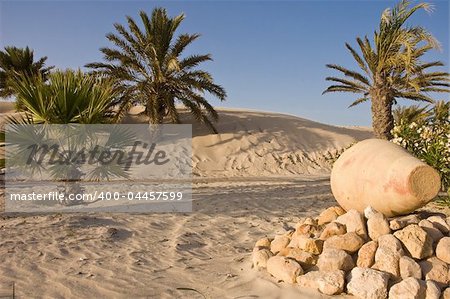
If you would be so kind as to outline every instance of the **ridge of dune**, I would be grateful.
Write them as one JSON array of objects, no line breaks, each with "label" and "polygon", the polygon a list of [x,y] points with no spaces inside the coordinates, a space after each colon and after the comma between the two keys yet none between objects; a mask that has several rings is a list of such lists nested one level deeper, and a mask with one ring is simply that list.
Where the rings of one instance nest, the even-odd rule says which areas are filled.
[{"label": "ridge of dune", "polygon": [[[341,127],[324,124],[292,115],[245,109],[229,108],[216,108],[219,115],[219,121],[215,124],[218,134],[213,134],[206,126],[196,123],[185,109],[180,109],[182,123],[192,124],[193,168],[193,175],[203,177],[263,176],[286,176],[302,174],[326,174],[330,172],[331,162],[327,161],[326,156],[333,155],[353,143],[364,139],[371,138],[372,134],[371,129],[360,127]],[[140,113],[144,108],[135,106],[124,119],[123,123],[146,123],[146,117]]]},{"label": "ridge of dune", "polygon": [[[205,125],[197,123],[191,116],[186,109],[179,109],[182,123],[192,124],[192,157],[193,175],[200,177],[244,177],[287,176],[305,174],[326,174],[330,172],[331,164],[326,158],[334,155],[354,142],[373,137],[370,129],[362,127],[342,127],[324,124],[293,115],[238,108],[216,108],[219,115],[219,121],[215,124],[218,134],[214,134]],[[131,124],[148,123],[146,116],[140,113],[144,110],[142,106],[135,106],[125,117],[122,123]],[[18,115],[14,110],[13,102],[1,102],[0,107],[0,123],[4,124],[6,115]]]}]

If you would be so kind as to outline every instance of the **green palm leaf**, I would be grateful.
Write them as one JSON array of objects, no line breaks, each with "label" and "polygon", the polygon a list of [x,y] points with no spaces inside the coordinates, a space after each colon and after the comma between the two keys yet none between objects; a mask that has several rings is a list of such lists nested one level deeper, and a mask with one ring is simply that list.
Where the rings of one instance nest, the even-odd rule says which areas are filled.
[{"label": "green palm leaf", "polygon": [[127,17],[128,29],[119,24],[114,24],[117,34],[110,33],[106,36],[115,47],[101,49],[105,62],[99,63],[91,63],[85,66],[93,69],[93,73],[102,74],[113,80],[116,88],[120,94],[115,102],[118,109],[115,118],[120,119],[133,104],[140,104],[145,106],[145,111],[150,123],[162,123],[165,119],[173,123],[179,123],[180,119],[177,104],[181,104],[186,107],[197,120],[211,127],[213,122],[218,116],[214,109],[207,101],[203,94],[208,93],[222,100],[226,99],[226,93],[222,86],[216,84],[210,74],[197,68],[201,63],[211,60],[211,54],[182,56],[186,48],[199,38],[200,34],[182,34],[175,36],[177,30],[184,19],[184,14],[170,18],[164,9],[158,8],[153,10],[150,18],[144,11],[140,11],[141,29],[132,17]]},{"label": "green palm leaf", "polygon": [[45,67],[45,63],[48,57],[43,57],[34,62],[34,51],[28,48],[6,47],[4,51],[0,51],[0,97],[8,97],[17,94],[12,85],[13,85],[14,76],[19,75],[27,76],[33,78],[40,76],[45,81],[50,71],[54,67]]},{"label": "green palm leaf", "polygon": [[343,74],[345,78],[327,77],[326,80],[335,82],[340,84],[330,86],[322,93],[335,92],[343,92],[358,93],[362,95],[348,107],[351,107],[370,100],[372,105],[372,124],[376,137],[386,139],[391,138],[391,133],[394,123],[392,112],[392,105],[396,104],[398,99],[402,98],[417,101],[434,102],[429,93],[441,92],[450,92],[449,73],[440,71],[430,71],[430,69],[443,66],[442,62],[438,61],[426,62],[422,61],[423,56],[430,50],[440,48],[439,42],[427,30],[419,26],[405,26],[407,20],[417,11],[424,9],[428,11],[432,8],[426,3],[420,3],[411,7],[409,1],[402,0],[392,9],[387,9],[382,13],[378,29],[373,35],[373,46],[367,36],[363,39],[358,37],[356,41],[359,46],[360,54],[349,44],[345,44],[359,67],[368,77],[360,73],[335,64],[328,64],[327,67],[338,71]]}]

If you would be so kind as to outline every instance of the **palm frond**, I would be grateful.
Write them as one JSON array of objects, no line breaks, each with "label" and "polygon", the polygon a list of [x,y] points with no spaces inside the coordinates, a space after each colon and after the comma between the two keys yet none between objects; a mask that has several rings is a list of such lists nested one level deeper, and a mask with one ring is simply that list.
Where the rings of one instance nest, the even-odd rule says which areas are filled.
[{"label": "palm frond", "polygon": [[431,11],[431,6],[426,3],[419,3],[413,6],[406,0],[402,0],[395,7],[384,10],[381,16],[379,25],[373,36],[373,43],[366,35],[364,39],[358,37],[356,40],[360,51],[355,50],[349,43],[344,44],[360,68],[367,76],[335,64],[327,64],[327,67],[338,71],[344,76],[340,77],[326,77],[326,80],[338,83],[328,87],[323,93],[334,92],[344,92],[355,93],[364,95],[350,105],[351,107],[370,100],[372,104],[372,111],[374,131],[377,137],[387,139],[391,137],[390,131],[393,127],[392,110],[392,105],[396,104],[398,99],[402,98],[416,101],[433,102],[432,95],[436,93],[445,93],[450,92],[450,76],[448,72],[433,70],[445,64],[439,61],[421,61],[426,53],[433,49],[439,49],[440,45],[433,35],[423,27],[406,25],[408,20],[416,11],[423,10]]},{"label": "palm frond", "polygon": [[364,98],[360,98],[355,101],[350,105],[349,106],[348,108],[353,107],[364,102],[369,100],[369,98],[367,97],[362,97]]},{"label": "palm frond", "polygon": [[341,72],[346,76],[351,77],[359,81],[364,84],[369,85],[370,85],[370,81],[364,76],[354,71],[349,70],[341,66],[333,64],[327,64],[326,66],[329,68],[337,70]]},{"label": "palm frond", "polygon": [[101,49],[105,62],[90,63],[85,66],[93,69],[93,74],[100,74],[112,79],[119,94],[114,101],[116,112],[116,119],[120,119],[133,104],[139,103],[145,106],[145,112],[151,123],[162,123],[165,117],[173,123],[178,123],[180,119],[175,103],[180,102],[189,109],[197,120],[208,125],[213,125],[209,118],[216,121],[218,116],[213,107],[206,100],[203,94],[207,93],[221,100],[226,100],[226,92],[223,87],[215,83],[211,74],[198,68],[201,63],[212,60],[211,55],[207,54],[201,55],[193,54],[183,57],[182,55],[190,44],[199,38],[200,34],[185,34],[175,35],[177,30],[184,19],[184,15],[169,17],[165,9],[157,8],[152,11],[150,18],[144,11],[140,11],[141,29],[131,17],[127,17],[128,28],[119,24],[115,24],[116,33],[111,33],[106,36],[115,47]]}]

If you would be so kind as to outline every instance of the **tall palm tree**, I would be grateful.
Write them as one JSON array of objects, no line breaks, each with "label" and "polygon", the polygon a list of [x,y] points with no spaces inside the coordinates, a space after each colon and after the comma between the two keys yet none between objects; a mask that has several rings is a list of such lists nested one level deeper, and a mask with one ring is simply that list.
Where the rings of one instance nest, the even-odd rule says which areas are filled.
[{"label": "tall palm tree", "polygon": [[218,119],[218,114],[205,98],[203,93],[208,92],[221,100],[225,100],[227,92],[220,86],[215,83],[210,73],[195,68],[203,62],[211,60],[211,55],[193,55],[181,57],[185,48],[198,38],[200,34],[181,34],[175,38],[176,31],[184,18],[184,14],[172,18],[168,17],[166,10],[161,8],[155,8],[150,19],[144,11],[139,12],[143,26],[142,30],[131,17],[127,16],[128,30],[120,24],[113,24],[118,34],[111,33],[106,35],[107,39],[114,44],[114,48],[104,48],[100,49],[104,56],[105,63],[91,63],[86,66],[115,79],[122,96],[118,99],[119,111],[118,116],[122,116],[132,105],[138,103],[143,105],[151,123],[161,123],[166,115],[172,123],[180,123],[179,113],[176,107],[176,103],[180,103],[187,107],[196,119],[212,128],[216,132],[212,122]]},{"label": "tall palm tree", "polygon": [[335,64],[330,64],[326,66],[341,72],[345,78],[327,77],[326,80],[338,83],[330,86],[324,92],[347,92],[361,94],[361,96],[349,106],[351,107],[366,101],[371,100],[372,122],[373,130],[377,138],[388,139],[392,137],[391,133],[394,123],[392,112],[392,107],[399,98],[403,98],[418,101],[433,102],[428,92],[449,92],[449,73],[439,71],[431,71],[430,68],[444,65],[441,61],[423,62],[420,58],[431,49],[438,48],[439,44],[431,34],[423,28],[418,26],[414,27],[405,26],[405,22],[417,11],[421,9],[430,10],[429,3],[420,3],[410,9],[408,0],[403,0],[392,9],[386,9],[382,14],[378,31],[375,30],[373,46],[367,37],[356,39],[363,57],[347,43],[346,46],[361,69],[363,73],[356,72]]},{"label": "tall palm tree", "polygon": [[34,62],[34,51],[28,48],[6,47],[4,51],[0,51],[0,97],[6,98],[15,94],[15,92],[11,85],[12,77],[16,74],[20,74],[31,77],[41,76],[45,79],[48,75],[49,71],[54,67],[45,67],[45,63],[48,57],[43,57]]}]

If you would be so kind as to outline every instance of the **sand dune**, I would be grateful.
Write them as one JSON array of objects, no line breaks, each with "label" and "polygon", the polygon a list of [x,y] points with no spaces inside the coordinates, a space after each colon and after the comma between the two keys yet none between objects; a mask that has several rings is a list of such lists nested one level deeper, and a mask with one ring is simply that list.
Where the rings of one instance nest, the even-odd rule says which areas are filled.
[{"label": "sand dune", "polygon": [[[294,176],[300,174],[329,174],[331,164],[326,161],[325,157],[336,153],[354,142],[372,137],[371,129],[360,127],[340,127],[323,124],[291,115],[239,109],[232,109],[218,108],[220,118],[216,126],[219,134],[214,134],[205,126],[194,122],[188,113],[182,110],[182,123],[192,124],[193,175],[201,177],[240,177]],[[122,122],[128,124],[139,124],[148,122],[147,117],[141,114],[143,107],[134,107]],[[0,127],[4,124],[7,115],[20,116],[14,110],[13,104],[2,102],[0,106]]]},{"label": "sand dune", "polygon": [[[328,182],[329,165],[324,158],[324,154],[341,149],[355,141],[371,137],[368,129],[335,127],[288,115],[245,110],[219,109],[220,121],[217,126],[219,134],[212,134],[203,126],[193,123],[193,163],[195,176],[193,186],[194,212],[183,214],[94,214],[4,215],[0,218],[0,295],[11,295],[11,282],[15,284],[16,295],[20,298],[326,298],[317,292],[300,289],[294,286],[277,284],[268,274],[251,269],[250,257],[254,242],[266,233],[275,234],[294,226],[303,217],[316,215],[321,209],[335,204]],[[133,109],[124,123],[146,123],[145,117],[138,115],[139,109]],[[12,104],[1,104],[1,112],[13,113]],[[183,114],[183,121],[190,122],[188,115]]]},{"label": "sand dune", "polygon": [[[330,164],[325,160],[325,155],[332,154],[356,141],[372,137],[371,131],[366,128],[346,128],[327,125],[290,115],[238,109],[232,109],[218,108],[220,119],[216,126],[219,134],[212,134],[208,128],[193,121],[185,111],[182,115],[182,123],[190,123],[193,127],[193,174],[202,177],[269,176],[285,176],[303,174],[324,174],[329,172]],[[143,109],[136,106],[124,120],[124,123],[145,123],[148,118],[139,114]]]}]

